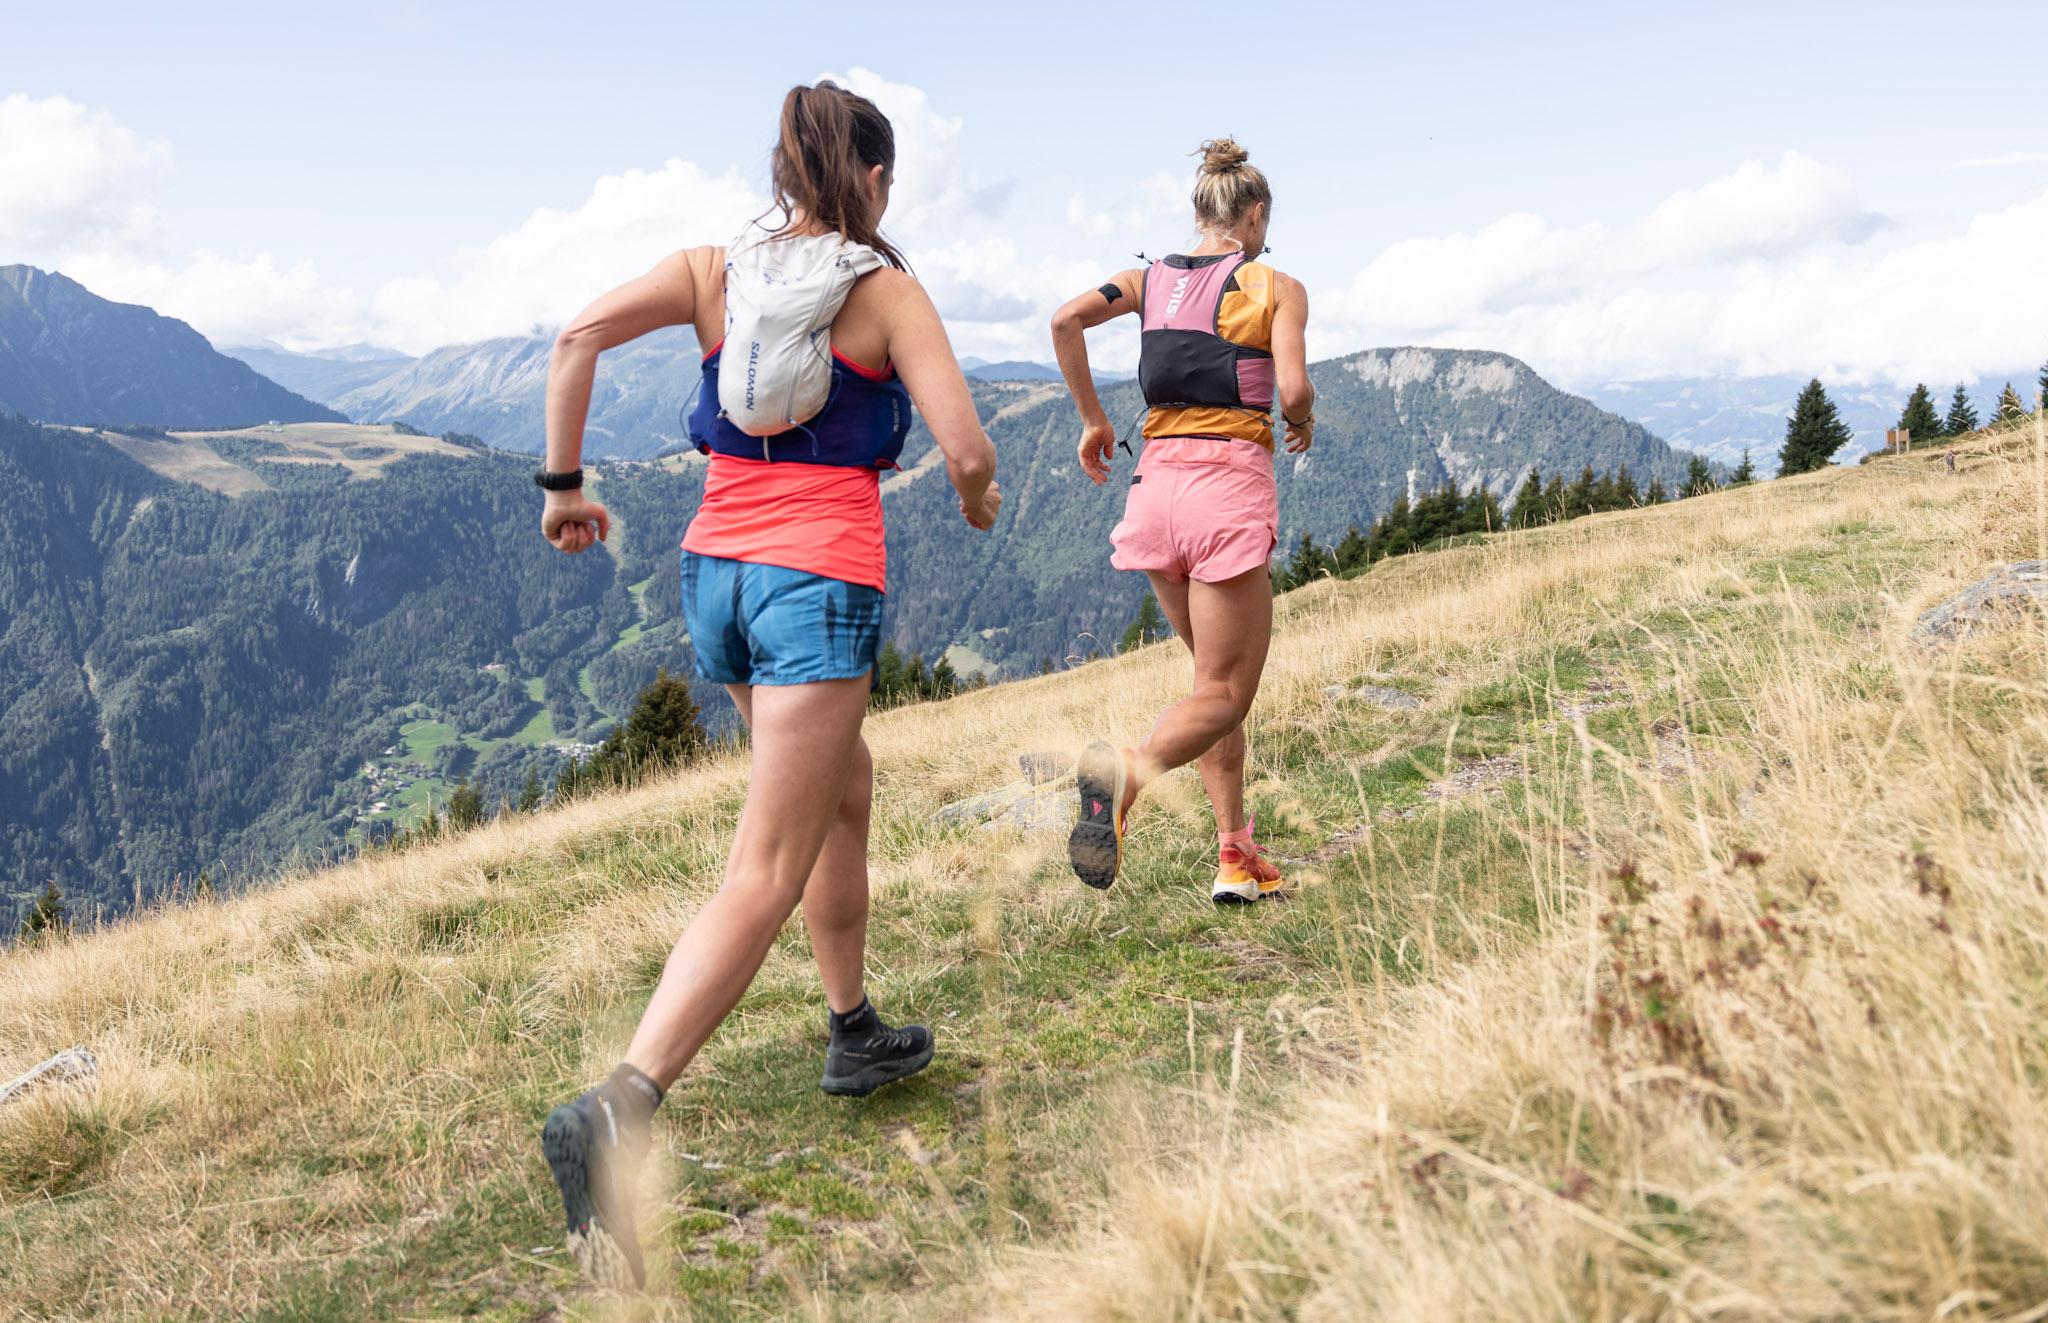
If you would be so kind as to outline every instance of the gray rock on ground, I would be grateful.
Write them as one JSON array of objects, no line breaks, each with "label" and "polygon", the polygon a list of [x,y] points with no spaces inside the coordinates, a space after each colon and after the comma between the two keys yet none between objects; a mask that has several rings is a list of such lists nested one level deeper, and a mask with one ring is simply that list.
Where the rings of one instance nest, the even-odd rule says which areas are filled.
[{"label": "gray rock on ground", "polygon": [[1365,702],[1386,710],[1416,710],[1422,707],[1421,699],[1401,689],[1366,684],[1353,687],[1340,685],[1326,687],[1321,692],[1326,701],[1333,704],[1344,702]]},{"label": "gray rock on ground", "polygon": [[1029,752],[1018,755],[1018,764],[1027,782],[1033,785],[1043,785],[1072,774],[1075,764],[1074,755],[1070,752]]},{"label": "gray rock on ground", "polygon": [[1030,833],[1068,832],[1074,822],[1076,807],[1071,779],[1063,778],[1042,784],[1017,782],[987,793],[945,805],[931,819],[940,825],[972,825],[983,831],[1014,830]]},{"label": "gray rock on ground", "polygon": [[13,1101],[45,1085],[65,1083],[76,1083],[90,1086],[96,1083],[98,1075],[97,1060],[89,1049],[79,1046],[60,1052],[0,1087],[0,1106]]},{"label": "gray rock on ground", "polygon": [[1910,636],[1917,642],[1927,644],[1956,640],[1982,628],[2017,623],[2026,612],[2048,610],[2048,562],[2038,560],[2018,562],[2003,566],[1959,594],[1921,614]]}]

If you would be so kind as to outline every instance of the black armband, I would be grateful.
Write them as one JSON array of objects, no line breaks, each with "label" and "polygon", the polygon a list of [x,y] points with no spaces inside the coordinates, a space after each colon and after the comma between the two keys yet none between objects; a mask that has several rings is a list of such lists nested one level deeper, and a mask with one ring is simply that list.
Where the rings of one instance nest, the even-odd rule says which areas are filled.
[{"label": "black armband", "polygon": [[1099,287],[1098,292],[1104,296],[1107,302],[1112,304],[1118,300],[1123,294],[1121,287],[1114,282],[1108,282]]}]

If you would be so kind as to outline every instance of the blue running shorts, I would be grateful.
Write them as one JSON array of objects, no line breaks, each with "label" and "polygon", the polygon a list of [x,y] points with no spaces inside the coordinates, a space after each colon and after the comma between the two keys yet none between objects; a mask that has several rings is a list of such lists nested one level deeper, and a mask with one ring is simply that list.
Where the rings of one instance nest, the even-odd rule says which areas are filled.
[{"label": "blue running shorts", "polygon": [[681,593],[684,621],[695,652],[697,671],[707,680],[718,684],[790,685],[869,676],[875,666],[880,644],[884,594],[877,589],[787,568],[700,555],[681,552]]}]

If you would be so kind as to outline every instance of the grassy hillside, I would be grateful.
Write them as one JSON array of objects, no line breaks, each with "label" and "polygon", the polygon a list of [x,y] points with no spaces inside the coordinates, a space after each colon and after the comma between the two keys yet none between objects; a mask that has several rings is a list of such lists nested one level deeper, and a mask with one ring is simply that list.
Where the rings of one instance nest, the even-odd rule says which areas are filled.
[{"label": "grassy hillside", "polygon": [[[1063,746],[1103,727],[1130,738],[1186,683],[1178,644],[878,719],[872,988],[883,1009],[933,1024],[941,1056],[919,1080],[852,1107],[817,1093],[823,1020],[801,933],[785,933],[756,987],[664,1107],[649,1198],[656,1290],[626,1307],[587,1292],[564,1264],[551,1185],[532,1142],[545,1108],[614,1061],[676,929],[715,884],[745,770],[730,759],[636,792],[0,958],[0,1075],[75,1042],[93,1046],[106,1074],[95,1097],[52,1095],[0,1112],[0,1310],[33,1316],[484,1317],[1227,1319],[2017,1317],[2048,1299],[2048,792],[2048,648],[2037,625],[1927,652],[1906,641],[1916,610],[2048,544],[2048,476],[2030,442],[1972,443],[1954,475],[1923,454],[1493,539],[1288,595],[1250,743],[1261,836],[1297,860],[1298,901],[1219,913],[1206,901],[1209,820],[1190,777],[1167,782],[1134,820],[1130,873],[1105,897],[1071,880],[1059,841],[932,824],[939,805],[1009,781],[1016,752]],[[1404,688],[1424,701],[1410,712],[1325,697],[1328,685]]]}]

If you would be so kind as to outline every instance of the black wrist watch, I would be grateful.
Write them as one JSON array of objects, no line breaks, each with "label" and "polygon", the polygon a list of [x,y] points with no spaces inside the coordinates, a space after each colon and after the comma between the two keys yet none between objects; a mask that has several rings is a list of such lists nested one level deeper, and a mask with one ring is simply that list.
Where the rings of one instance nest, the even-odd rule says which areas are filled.
[{"label": "black wrist watch", "polygon": [[583,485],[583,471],[580,467],[567,473],[551,473],[543,469],[534,473],[533,478],[534,483],[544,490],[552,492],[579,490]]}]

